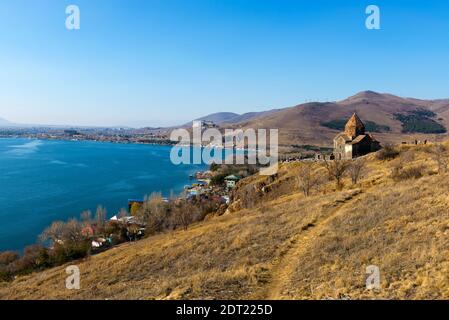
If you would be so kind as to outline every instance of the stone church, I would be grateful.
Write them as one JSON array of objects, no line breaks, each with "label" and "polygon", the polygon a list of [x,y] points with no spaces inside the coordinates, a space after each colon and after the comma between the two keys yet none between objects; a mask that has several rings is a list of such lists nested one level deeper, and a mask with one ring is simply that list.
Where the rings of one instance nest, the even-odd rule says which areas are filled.
[{"label": "stone church", "polygon": [[334,138],[334,150],[333,155],[335,159],[344,160],[352,159],[378,150],[381,148],[380,144],[372,135],[365,132],[365,126],[355,112],[345,125],[345,130],[339,134]]}]

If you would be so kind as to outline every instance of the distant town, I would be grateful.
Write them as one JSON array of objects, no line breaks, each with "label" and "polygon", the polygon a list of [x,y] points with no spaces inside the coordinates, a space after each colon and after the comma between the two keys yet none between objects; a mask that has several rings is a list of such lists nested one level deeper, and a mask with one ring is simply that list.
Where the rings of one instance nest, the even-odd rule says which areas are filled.
[{"label": "distant town", "polygon": [[127,128],[82,128],[42,127],[5,127],[0,129],[0,138],[23,138],[49,140],[85,141],[95,141],[117,143],[161,144],[173,144],[169,138],[167,129],[159,128],[143,128],[139,129]]}]

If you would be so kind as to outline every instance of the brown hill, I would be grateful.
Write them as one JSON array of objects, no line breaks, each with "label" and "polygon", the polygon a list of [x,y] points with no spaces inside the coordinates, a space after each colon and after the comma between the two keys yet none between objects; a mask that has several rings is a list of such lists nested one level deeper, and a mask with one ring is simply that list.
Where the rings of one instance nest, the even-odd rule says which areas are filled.
[{"label": "brown hill", "polygon": [[[364,91],[342,101],[323,103],[319,102],[303,104],[284,109],[247,121],[239,123],[233,127],[254,128],[278,128],[280,133],[280,144],[284,146],[312,144],[310,145],[331,146],[333,137],[340,131],[335,125],[350,117],[352,113],[356,112],[364,122],[371,122],[371,127],[379,130],[372,131],[380,142],[396,142],[417,140],[434,139],[436,131],[428,125],[449,129],[449,100],[422,100],[410,98],[403,98],[389,94],[383,94],[370,91]],[[396,115],[408,116],[417,123],[409,124],[411,129],[407,132],[403,132],[403,124]],[[427,129],[431,133],[425,133]]]},{"label": "brown hill", "polygon": [[[18,278],[11,283],[0,283],[0,299],[274,299],[449,299],[449,241],[449,221],[447,184],[449,173],[437,174],[436,164],[427,151],[431,146],[401,146],[400,151],[407,170],[419,168],[420,177],[403,177],[401,181],[393,180],[391,173],[398,160],[379,160],[372,154],[365,157],[367,166],[364,177],[354,186],[347,177],[344,181],[345,187],[340,191],[334,190],[334,183],[325,181],[314,189],[310,197],[306,197],[300,192],[296,180],[302,163],[282,163],[277,179],[270,179],[257,174],[241,181],[236,192],[236,200],[228,214],[210,217],[207,221],[191,226],[188,230],[157,235],[135,243],[120,246],[82,261],[71,263],[79,265],[81,273],[81,290],[65,289],[65,266]],[[370,265],[379,266],[381,276],[380,289],[368,290],[365,285],[366,269]],[[314,174],[325,176],[324,169],[318,164],[314,164]]]}]

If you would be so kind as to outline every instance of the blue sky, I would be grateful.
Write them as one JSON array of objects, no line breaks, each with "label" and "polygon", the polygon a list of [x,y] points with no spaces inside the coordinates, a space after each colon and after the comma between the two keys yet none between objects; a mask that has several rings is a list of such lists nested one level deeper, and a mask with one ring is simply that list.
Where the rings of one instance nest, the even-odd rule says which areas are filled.
[{"label": "blue sky", "polygon": [[[449,2],[445,0],[422,1],[410,0],[382,1],[318,0],[72,0],[16,0],[0,2],[0,116],[14,122],[51,124],[156,126],[178,124],[209,113],[221,111],[244,112],[292,106],[307,100],[339,100],[364,89],[422,98],[449,98]],[[70,4],[78,5],[81,12],[81,30],[69,32],[65,27],[65,7]],[[379,5],[381,12],[381,30],[366,30],[365,25],[365,8],[371,4]]]}]

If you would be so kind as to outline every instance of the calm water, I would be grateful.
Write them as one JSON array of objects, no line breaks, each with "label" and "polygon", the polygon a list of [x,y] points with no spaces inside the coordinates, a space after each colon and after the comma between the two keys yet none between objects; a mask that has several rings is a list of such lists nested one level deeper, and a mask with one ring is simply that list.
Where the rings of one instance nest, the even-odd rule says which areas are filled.
[{"label": "calm water", "polygon": [[101,204],[107,208],[109,217],[113,215],[121,208],[127,207],[127,199],[132,198],[141,198],[152,192],[161,192],[165,195],[169,195],[171,191],[178,193],[182,191],[184,185],[189,184],[189,174],[205,168],[205,165],[184,165],[176,166],[170,163],[170,146],[159,146],[67,141],[43,141],[20,139],[0,139],[0,250],[21,250],[24,246],[34,243],[39,235],[52,221],[78,217],[83,210],[89,209],[94,212],[97,206]]}]

